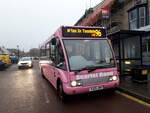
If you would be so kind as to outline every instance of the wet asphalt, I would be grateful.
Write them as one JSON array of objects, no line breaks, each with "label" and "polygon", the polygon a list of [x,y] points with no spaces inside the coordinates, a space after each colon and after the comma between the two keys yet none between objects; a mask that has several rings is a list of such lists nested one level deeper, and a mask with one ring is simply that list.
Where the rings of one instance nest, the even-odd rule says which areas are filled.
[{"label": "wet asphalt", "polygon": [[60,101],[56,93],[56,91],[47,80],[43,79],[40,73],[39,66],[38,68],[38,64],[35,60],[33,68],[25,69],[21,69],[19,70],[15,64],[3,71],[0,71],[0,113],[150,113],[150,108],[131,100],[116,93],[104,92],[98,92],[94,93],[71,96],[69,98],[65,103]]}]

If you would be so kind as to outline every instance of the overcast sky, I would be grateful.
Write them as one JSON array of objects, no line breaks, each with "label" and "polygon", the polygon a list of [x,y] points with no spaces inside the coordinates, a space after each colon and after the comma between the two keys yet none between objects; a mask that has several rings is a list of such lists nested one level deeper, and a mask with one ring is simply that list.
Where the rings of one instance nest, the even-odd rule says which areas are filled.
[{"label": "overcast sky", "polygon": [[86,8],[92,7],[96,5],[102,1],[103,0],[91,0],[91,6],[90,4],[90,0],[0,0],[0,46],[4,46],[7,48],[17,48],[17,45],[19,45],[19,49],[27,51],[31,48],[33,48],[38,47],[40,43],[41,43],[48,38],[47,37],[54,33],[56,29],[62,25],[74,25],[84,13]]}]

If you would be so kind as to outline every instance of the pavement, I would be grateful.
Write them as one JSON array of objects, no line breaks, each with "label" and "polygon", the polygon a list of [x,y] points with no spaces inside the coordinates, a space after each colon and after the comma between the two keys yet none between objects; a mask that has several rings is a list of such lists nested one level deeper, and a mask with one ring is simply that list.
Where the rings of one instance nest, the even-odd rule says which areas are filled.
[{"label": "pavement", "polygon": [[118,91],[119,90],[128,94],[135,97],[147,102],[148,103],[150,104],[150,73],[148,76],[148,81],[143,83],[141,83],[133,81],[132,81],[131,77],[132,78],[131,76],[121,76],[120,79],[120,86],[118,87]]}]

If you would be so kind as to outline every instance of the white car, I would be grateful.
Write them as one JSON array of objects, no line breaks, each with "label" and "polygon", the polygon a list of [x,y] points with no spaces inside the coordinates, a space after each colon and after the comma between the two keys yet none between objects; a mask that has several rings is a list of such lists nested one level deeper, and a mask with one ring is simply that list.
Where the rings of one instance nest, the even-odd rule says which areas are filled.
[{"label": "white car", "polygon": [[23,67],[29,67],[27,68],[33,67],[33,63],[31,58],[29,57],[23,57],[19,60],[18,65],[18,69],[19,69]]},{"label": "white car", "polygon": [[47,64],[51,64],[52,61],[48,59],[50,58],[45,56],[44,57],[40,57],[39,60],[39,66],[41,69],[41,66]]}]

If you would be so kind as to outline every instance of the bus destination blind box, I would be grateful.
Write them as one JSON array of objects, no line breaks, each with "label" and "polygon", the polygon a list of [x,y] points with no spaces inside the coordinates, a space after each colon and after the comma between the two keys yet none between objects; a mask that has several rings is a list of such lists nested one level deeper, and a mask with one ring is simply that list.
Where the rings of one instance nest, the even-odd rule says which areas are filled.
[{"label": "bus destination blind box", "polygon": [[92,38],[105,38],[106,36],[106,30],[102,28],[90,28],[76,27],[62,27],[62,36],[65,37],[77,37]]}]

